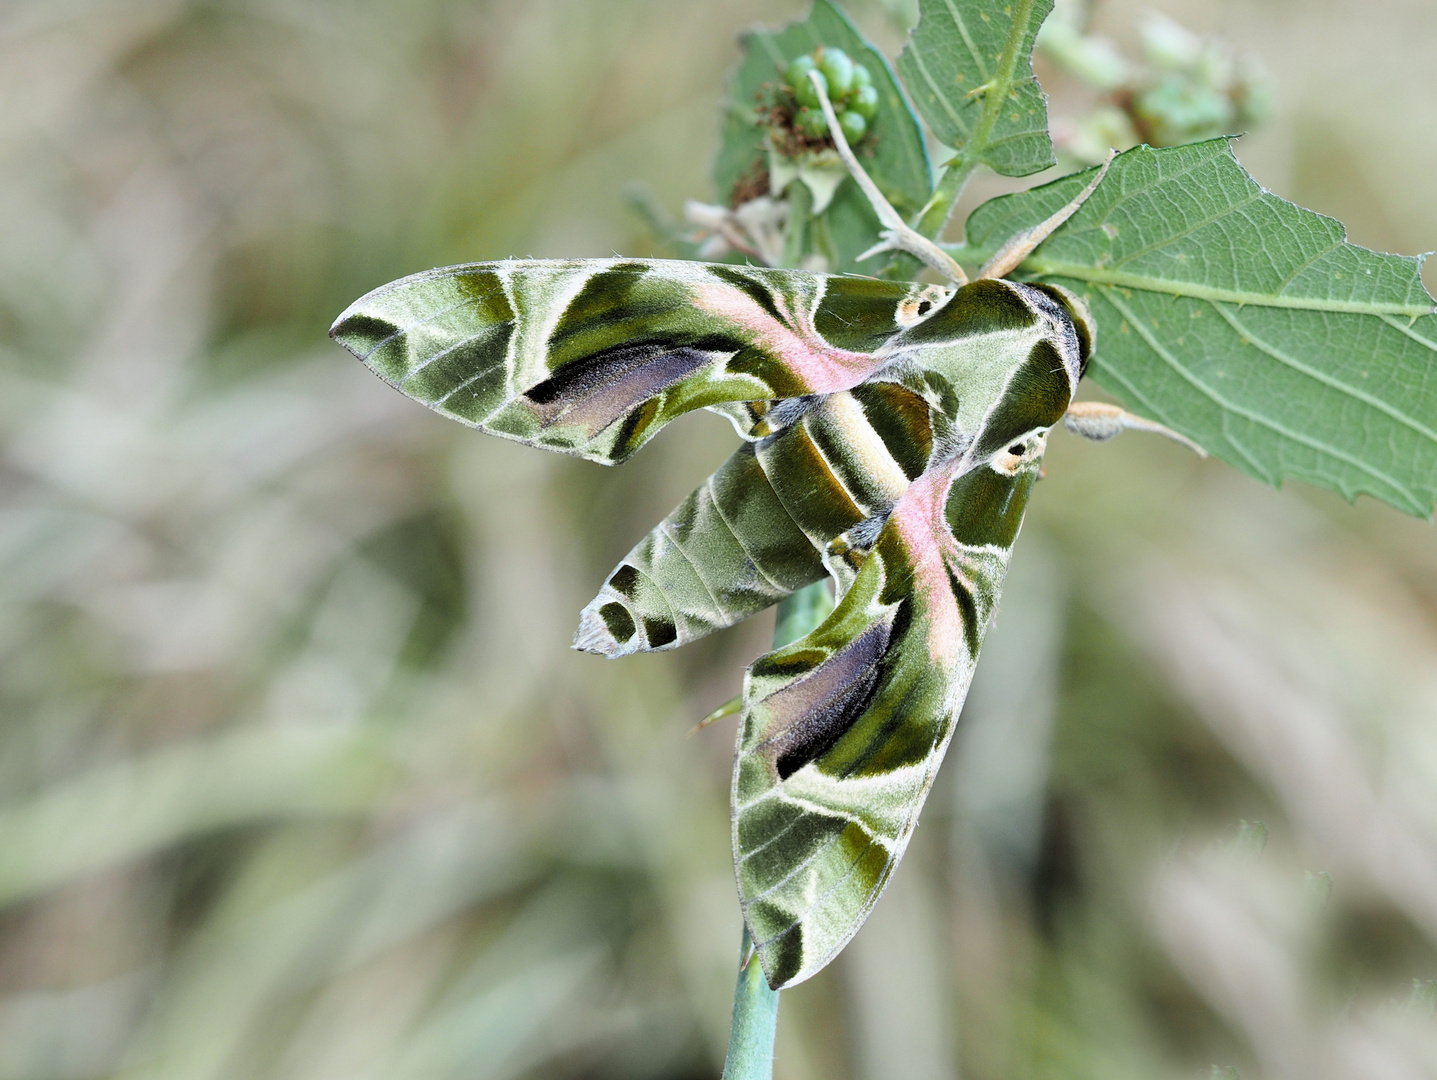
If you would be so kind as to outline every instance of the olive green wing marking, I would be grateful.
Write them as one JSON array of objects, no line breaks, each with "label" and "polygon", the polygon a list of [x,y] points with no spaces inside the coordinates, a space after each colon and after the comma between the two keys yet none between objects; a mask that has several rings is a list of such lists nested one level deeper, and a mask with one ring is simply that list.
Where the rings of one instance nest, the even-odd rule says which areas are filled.
[{"label": "olive green wing marking", "polygon": [[867,557],[830,617],[811,634],[754,662],[745,681],[745,708],[733,780],[733,840],[737,879],[744,912],[769,984],[776,989],[804,980],[822,968],[857,932],[903,854],[950,737],[969,684],[984,630],[993,612],[1042,451],[1044,433],[1034,433],[1020,455],[1003,454],[963,471],[936,465],[912,483],[893,508]]},{"label": "olive green wing marking", "polygon": [[919,285],[771,269],[655,260],[507,261],[442,268],[401,279],[362,297],[337,320],[330,335],[401,391],[441,413],[497,435],[611,464],[625,459],[675,416],[692,409],[718,406],[747,434],[778,399],[846,390],[861,383],[885,362],[903,303],[923,291]]}]

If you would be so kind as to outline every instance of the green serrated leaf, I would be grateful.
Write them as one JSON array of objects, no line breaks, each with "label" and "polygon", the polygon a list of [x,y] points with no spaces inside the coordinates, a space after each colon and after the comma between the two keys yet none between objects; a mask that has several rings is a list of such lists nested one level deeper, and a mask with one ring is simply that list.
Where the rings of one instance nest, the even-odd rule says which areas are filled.
[{"label": "green serrated leaf", "polygon": [[[1287,202],[1261,188],[1238,163],[1225,139],[1173,148],[1138,147],[1116,158],[1105,180],[1085,205],[1023,264],[1022,275],[1059,283],[1089,298],[1100,333],[1091,371],[1098,382],[1130,405],[1189,436],[1219,457],[1274,485],[1291,476],[1332,488],[1350,500],[1366,492],[1416,516],[1431,516],[1437,496],[1437,314],[1420,278],[1420,258],[1380,254],[1347,242],[1341,223]],[[966,230],[973,248],[989,248],[1067,203],[1092,176],[1090,172],[987,203],[972,214]]]},{"label": "green serrated leaf", "polygon": [[1053,6],[1053,0],[920,0],[920,19],[898,61],[897,67],[922,116],[938,139],[958,150],[966,163],[985,163],[1004,176],[1025,176],[1055,164],[1047,120],[1046,99],[1032,71],[1031,54],[1037,30]]},{"label": "green serrated leaf", "polygon": [[[921,127],[887,59],[861,36],[841,11],[828,0],[816,0],[808,17],[779,31],[753,30],[742,39],[743,57],[729,83],[721,142],[713,173],[719,201],[727,202],[732,189],[765,160],[764,127],[756,121],[756,108],[779,82],[789,61],[822,45],[838,47],[869,69],[879,94],[879,108],[870,126],[874,134],[871,156],[863,155],[863,163],[889,201],[904,214],[913,213],[924,204],[932,191],[932,172]],[[834,211],[842,220],[841,237],[835,237],[835,245],[844,258],[838,269],[856,269],[850,258],[875,242],[879,225],[850,179],[839,186]],[[856,212],[862,214],[861,228],[851,225]]]}]

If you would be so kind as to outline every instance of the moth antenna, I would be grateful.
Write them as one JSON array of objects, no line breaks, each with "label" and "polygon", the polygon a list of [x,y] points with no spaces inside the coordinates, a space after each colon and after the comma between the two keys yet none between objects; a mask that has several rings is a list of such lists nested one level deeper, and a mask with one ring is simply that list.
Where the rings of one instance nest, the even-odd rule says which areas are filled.
[{"label": "moth antenna", "polygon": [[1159,423],[1137,416],[1111,404],[1093,401],[1073,402],[1064,416],[1064,425],[1069,432],[1096,442],[1109,441],[1125,430],[1140,430],[1164,436],[1186,446],[1202,458],[1208,457],[1207,451],[1187,437]]},{"label": "moth antenna", "polygon": [[1060,226],[1070,218],[1092,194],[1104,177],[1116,154],[1116,150],[1110,149],[1107,157],[1094,178],[1074,199],[1043,222],[1012,237],[984,264],[978,275],[980,279],[1005,277],[1014,270],[1045,240]]},{"label": "moth antenna", "polygon": [[957,262],[938,245],[910,227],[892,206],[863,168],[849,146],[818,73],[814,71],[808,74],[816,90],[829,130],[841,159],[869,201],[884,228],[880,233],[882,241],[857,257],[861,260],[889,250],[905,251],[959,286],[967,284],[968,278]]}]

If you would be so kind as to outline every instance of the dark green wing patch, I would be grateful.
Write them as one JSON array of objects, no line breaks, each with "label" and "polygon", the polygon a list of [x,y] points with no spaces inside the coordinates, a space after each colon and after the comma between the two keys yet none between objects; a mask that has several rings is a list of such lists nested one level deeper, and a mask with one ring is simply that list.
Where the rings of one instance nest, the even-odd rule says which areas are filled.
[{"label": "dark green wing patch", "polygon": [[844,349],[872,352],[878,349],[900,329],[896,317],[899,303],[913,291],[911,285],[860,277],[836,277],[829,279],[814,316],[815,328],[826,340]]},{"label": "dark green wing patch", "polygon": [[958,289],[945,305],[923,322],[905,331],[903,337],[905,344],[939,343],[1006,331],[1022,330],[1034,325],[1037,317],[1020,295],[1004,280],[980,279]]},{"label": "dark green wing patch", "polygon": [[995,453],[1010,443],[1038,429],[1049,429],[1060,420],[1067,409],[1071,398],[1071,382],[1061,354],[1051,341],[1044,338],[1034,345],[1027,360],[1018,368],[986,423],[976,453],[980,458]]},{"label": "dark green wing patch", "polygon": [[1005,474],[986,466],[978,466],[954,481],[945,510],[945,516],[954,537],[959,543],[977,547],[992,545],[1003,548],[1012,547],[1018,533],[1035,474],[1026,470],[1016,475]]}]

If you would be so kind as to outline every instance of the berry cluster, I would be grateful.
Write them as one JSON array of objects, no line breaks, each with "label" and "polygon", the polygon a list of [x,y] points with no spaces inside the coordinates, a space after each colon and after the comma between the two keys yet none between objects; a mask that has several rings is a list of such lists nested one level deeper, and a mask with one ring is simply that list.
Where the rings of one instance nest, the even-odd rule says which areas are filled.
[{"label": "berry cluster", "polygon": [[801,55],[790,63],[785,71],[784,80],[798,107],[792,118],[793,127],[805,137],[814,140],[824,139],[828,133],[818,94],[810,74],[816,71],[833,106],[846,139],[852,145],[863,139],[868,130],[868,124],[877,113],[879,99],[869,70],[861,64],[855,64],[842,49],[820,46],[811,54]]}]

